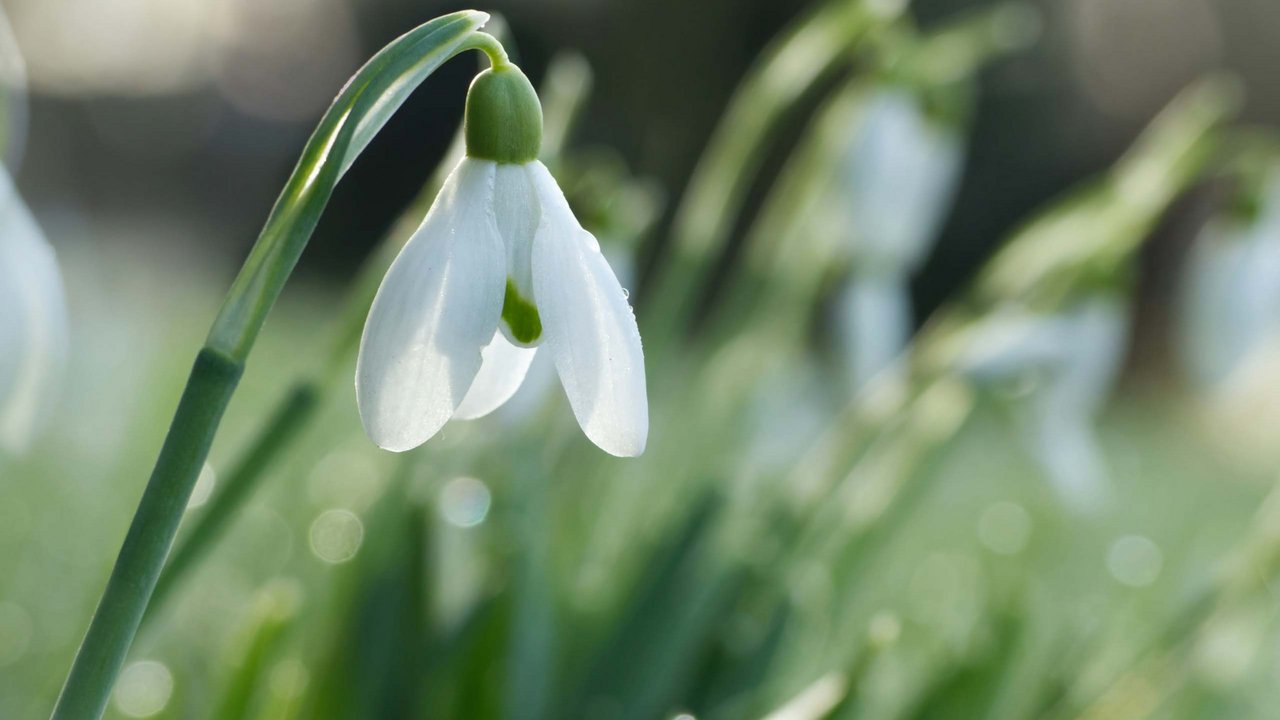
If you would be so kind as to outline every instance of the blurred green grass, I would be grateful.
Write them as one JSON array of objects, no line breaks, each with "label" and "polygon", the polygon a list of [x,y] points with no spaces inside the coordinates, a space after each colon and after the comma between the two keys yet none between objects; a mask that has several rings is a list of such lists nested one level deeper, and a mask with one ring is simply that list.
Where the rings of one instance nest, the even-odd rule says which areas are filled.
[{"label": "blurred green grass", "polygon": [[[549,604],[555,638],[546,675],[558,698],[574,692],[572,673],[603,673],[590,659],[638,595],[659,608],[711,578],[698,571],[678,582],[642,591],[652,558],[696,509],[682,499],[640,508],[659,488],[650,476],[614,471],[621,461],[591,459],[563,478],[547,478],[531,458],[548,451],[527,435],[506,447],[483,438],[507,432],[500,417],[450,428],[419,457],[393,458],[363,441],[350,391],[345,389],[246,509],[159,621],[146,629],[131,658],[163,662],[173,677],[173,696],[159,717],[201,717],[221,700],[252,637],[254,598],[288,577],[298,606],[268,653],[252,701],[283,703],[290,679],[309,677],[308,697],[338,679],[390,681],[376,669],[408,660],[351,638],[351,623],[365,615],[389,641],[403,642],[406,629],[384,605],[400,592],[386,572],[417,572],[428,638],[448,672],[425,673],[410,682],[453,698],[456,717],[499,716],[514,593],[539,592]],[[849,716],[898,717],[944,674],[1002,649],[1000,618],[1017,620],[1020,652],[1048,653],[1075,668],[1077,682],[1103,677],[1154,633],[1240,536],[1270,483],[1270,474],[1226,461],[1194,425],[1185,397],[1122,396],[1101,422],[1117,495],[1111,512],[1085,522],[1062,511],[1032,463],[1009,437],[1008,416],[988,403],[929,468],[932,489],[863,567],[850,603],[829,570],[817,562],[772,588],[769,576],[749,580],[706,621],[685,668],[692,682],[708,652],[738,663],[769,640],[780,599],[790,608],[789,653],[771,659],[767,673],[784,681],[778,695],[800,691],[810,655],[804,648],[842,627],[864,628],[874,620],[899,627],[899,639],[870,662]],[[48,706],[80,634],[73,618],[86,617],[106,573],[187,364],[183,351],[199,339],[188,320],[214,308],[218,278],[193,275],[172,303],[117,308],[162,330],[113,367],[87,362],[78,381],[96,387],[148,388],[90,416],[69,402],[37,451],[5,473],[0,589],[8,663],[0,679],[0,715],[29,718]],[[215,472],[254,431],[257,421],[306,362],[302,348],[321,331],[334,309],[320,294],[296,287],[287,294],[229,412],[225,435],[210,462]],[[1177,696],[1273,698],[1274,654],[1260,648],[1243,673],[1216,678],[1224,663],[1210,658]],[[354,558],[334,565],[315,536],[317,519],[336,508],[358,517],[365,535]],[[459,527],[448,489],[457,477],[475,477],[491,494],[491,505],[478,525]],[[539,495],[551,530],[536,560],[538,591],[520,577],[530,549],[528,502]],[[131,443],[106,464],[95,454],[71,451],[73,435],[108,427]],[[1160,552],[1156,568],[1116,566],[1107,562],[1121,537],[1147,537]],[[626,678],[641,674],[644,654],[611,657],[621,674],[601,684],[640,693]],[[1273,614],[1258,607],[1241,610],[1249,634],[1266,632]],[[631,643],[670,631],[661,615]],[[549,453],[584,450],[585,440],[573,437]],[[1025,534],[1008,517],[1010,507],[1026,512]],[[601,707],[626,707],[626,699],[593,699]],[[356,710],[333,717],[392,717]],[[483,638],[476,623],[499,623]],[[1162,717],[1180,717],[1176,701]],[[745,559],[766,569],[768,557]]]},{"label": "blurred green grass", "polygon": [[[348,367],[315,422],[268,472],[225,536],[143,628],[109,710],[111,717],[389,718],[395,717],[524,718],[1108,718],[1256,717],[1277,701],[1275,616],[1268,555],[1223,574],[1224,563],[1250,536],[1274,553],[1273,518],[1257,510],[1275,481],[1269,454],[1249,456],[1207,426],[1203,400],[1181,387],[1129,388],[1111,401],[1096,425],[1113,495],[1092,514],[1065,505],[1020,437],[1017,403],[1038,390],[1034,374],[988,385],[966,375],[967,345],[984,324],[1009,309],[1054,315],[1102,291],[1124,306],[1133,257],[1156,221],[1198,172],[1202,138],[1222,108],[1205,102],[1116,172],[1037,217],[980,279],[973,297],[957,299],[920,333],[903,366],[852,401],[820,340],[824,299],[854,256],[804,234],[803,196],[766,203],[758,218],[784,230],[748,232],[744,260],[712,269],[735,224],[712,208],[709,235],[690,234],[674,248],[672,304],[716,297],[691,277],[717,275],[729,312],[646,317],[653,423],[650,453],[635,462],[605,457],[580,436],[559,393],[473,423],[453,423],[423,448],[399,457],[378,451],[360,431]],[[233,267],[220,258],[182,256],[153,237],[64,256],[78,348],[56,421],[33,453],[0,468],[0,717],[39,717],[51,706],[133,509],[191,360]],[[324,288],[293,284],[268,323],[209,460],[214,486],[296,378],[313,369],[318,343],[347,310]],[[958,78],[867,73],[844,78],[853,98],[883,82],[923,83],[912,91],[969,92]],[[626,173],[607,155],[580,178],[580,191],[616,208]],[[799,156],[795,193],[833,140],[823,132]],[[1148,160],[1170,170],[1145,184]],[[733,158],[707,171],[712,189]],[[605,227],[610,213],[583,213]]]}]

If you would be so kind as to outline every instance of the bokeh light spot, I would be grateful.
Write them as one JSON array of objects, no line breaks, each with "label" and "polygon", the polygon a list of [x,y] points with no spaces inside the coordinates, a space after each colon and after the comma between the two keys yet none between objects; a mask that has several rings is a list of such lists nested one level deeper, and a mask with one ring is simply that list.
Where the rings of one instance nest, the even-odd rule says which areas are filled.
[{"label": "bokeh light spot", "polygon": [[339,506],[358,512],[367,508],[380,496],[383,486],[382,478],[374,461],[370,456],[353,448],[340,448],[325,455],[315,466],[309,474],[307,488],[309,498],[319,507]]},{"label": "bokeh light spot", "polygon": [[356,555],[363,540],[363,526],[359,518],[348,510],[338,509],[330,509],[321,513],[313,522],[310,529],[310,542],[312,550],[317,557],[326,562],[334,564],[342,563],[350,560]]},{"label": "bokeh light spot", "polygon": [[897,615],[889,611],[881,611],[871,618],[868,627],[868,639],[871,645],[877,648],[883,648],[896,643],[901,634],[902,627],[901,622]]},{"label": "bokeh light spot", "polygon": [[290,658],[280,662],[272,669],[269,680],[269,685],[272,695],[283,698],[294,698],[301,697],[304,692],[309,681],[310,675],[304,663],[296,658]]},{"label": "bokeh light spot", "polygon": [[114,696],[115,704],[118,710],[126,716],[142,718],[154,716],[164,710],[171,697],[174,683],[172,675],[167,667],[159,662],[147,660],[132,663],[121,672]]},{"label": "bokeh light spot", "polygon": [[448,523],[465,528],[473,527],[483,522],[487,516],[491,505],[491,494],[486,484],[475,478],[462,476],[449,481],[441,491],[440,502],[441,514]]},{"label": "bokeh light spot", "polygon": [[1119,582],[1130,587],[1145,587],[1154,583],[1159,576],[1163,566],[1163,556],[1157,545],[1151,539],[1138,535],[1128,535],[1120,538],[1113,542],[1107,554],[1107,567],[1112,576]]}]

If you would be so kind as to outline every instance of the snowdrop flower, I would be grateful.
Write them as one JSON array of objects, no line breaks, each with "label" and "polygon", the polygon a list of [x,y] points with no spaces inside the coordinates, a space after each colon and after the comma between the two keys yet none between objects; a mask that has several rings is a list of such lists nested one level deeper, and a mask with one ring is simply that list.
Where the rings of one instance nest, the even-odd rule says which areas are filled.
[{"label": "snowdrop flower", "polygon": [[407,451],[429,440],[450,418],[473,419],[497,409],[518,390],[539,347],[550,354],[574,414],[587,437],[611,455],[636,456],[644,450],[649,424],[641,338],[625,292],[600,251],[596,239],[579,224],[554,178],[538,159],[543,120],[536,93],[519,68],[502,62],[477,77],[468,93],[465,124],[467,155],[447,179],[426,218],[385,275],[366,322],[356,370],[357,401],[365,431],[376,444],[391,451]]},{"label": "snowdrop flower", "polygon": [[27,449],[50,409],[52,392],[65,358],[68,331],[63,286],[54,252],[19,195],[7,170],[0,166],[0,450],[15,454]]},{"label": "snowdrop flower", "polygon": [[1181,300],[1181,350],[1194,380],[1204,388],[1219,388],[1252,359],[1264,353],[1280,336],[1280,170],[1271,170],[1263,186],[1257,189],[1256,209],[1252,216],[1243,219],[1235,212],[1210,222],[1190,252]]},{"label": "snowdrop flower", "polygon": [[985,385],[1016,385],[1021,380],[1031,380],[1028,394],[1017,403],[1020,436],[1062,499],[1076,510],[1091,512],[1103,508],[1110,494],[1108,475],[1093,425],[1112,388],[1124,360],[1129,324],[1124,304],[1116,298],[1104,296],[1084,299],[1055,314],[1041,315],[1014,309],[996,311],[976,328],[958,362],[961,372]]},{"label": "snowdrop flower", "polygon": [[964,144],[958,123],[928,116],[922,93],[905,87],[887,86],[876,90],[857,106],[852,134],[845,130],[847,145],[839,152],[829,198],[817,217],[822,231],[844,246],[853,270],[837,297],[833,309],[837,347],[845,361],[845,374],[851,389],[859,389],[900,355],[909,339],[913,320],[908,284],[910,276],[926,258],[940,230],[960,179],[964,156]]},{"label": "snowdrop flower", "polygon": [[957,124],[928,116],[922,95],[909,89],[891,86],[874,91],[860,111],[852,142],[841,154],[833,188],[837,194],[827,205],[823,221],[843,235],[855,264],[875,266],[891,272],[912,272],[926,258],[951,205],[963,169],[964,141]]}]

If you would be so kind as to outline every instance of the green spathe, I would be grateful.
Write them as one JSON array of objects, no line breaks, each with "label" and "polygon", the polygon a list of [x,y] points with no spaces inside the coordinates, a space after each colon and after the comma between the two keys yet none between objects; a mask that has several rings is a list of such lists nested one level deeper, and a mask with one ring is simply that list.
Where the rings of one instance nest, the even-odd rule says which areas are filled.
[{"label": "green spathe", "polygon": [[539,314],[535,305],[521,295],[514,281],[508,278],[502,313],[502,320],[506,323],[512,338],[524,345],[531,345],[541,337],[542,331],[542,326]]},{"label": "green spathe", "polygon": [[472,83],[467,96],[465,115],[466,154],[473,158],[508,164],[523,164],[536,160],[540,152],[543,124],[541,105],[532,84],[519,68],[509,63],[497,63],[494,67],[479,74]]}]

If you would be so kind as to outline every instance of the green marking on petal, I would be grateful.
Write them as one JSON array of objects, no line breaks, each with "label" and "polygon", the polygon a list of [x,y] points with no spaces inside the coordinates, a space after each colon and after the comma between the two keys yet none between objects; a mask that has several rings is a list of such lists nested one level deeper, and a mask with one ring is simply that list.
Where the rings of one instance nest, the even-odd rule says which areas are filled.
[{"label": "green marking on petal", "polygon": [[542,331],[542,326],[536,305],[522,297],[519,290],[513,280],[508,277],[502,313],[502,320],[506,323],[511,335],[516,341],[526,344],[532,344],[540,338]]}]

